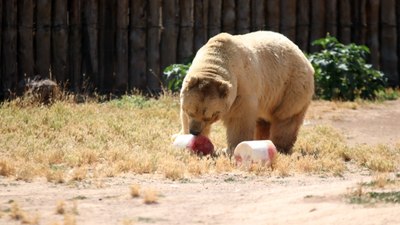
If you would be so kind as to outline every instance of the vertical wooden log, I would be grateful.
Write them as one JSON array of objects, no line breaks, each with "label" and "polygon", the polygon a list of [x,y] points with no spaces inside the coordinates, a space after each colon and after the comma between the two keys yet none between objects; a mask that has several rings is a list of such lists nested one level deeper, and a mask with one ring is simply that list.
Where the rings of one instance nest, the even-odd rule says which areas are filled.
[{"label": "vertical wooden log", "polygon": [[221,14],[222,4],[222,0],[212,0],[209,5],[208,24],[208,38],[210,38],[221,32]]},{"label": "vertical wooden log", "polygon": [[367,38],[366,42],[370,49],[371,54],[370,55],[370,60],[372,64],[376,69],[380,69],[380,55],[379,34],[379,4],[380,0],[368,0],[367,3],[366,10],[367,8]]},{"label": "vertical wooden log", "polygon": [[14,93],[17,86],[18,80],[17,57],[17,0],[6,0],[8,1],[3,1],[4,5],[3,18],[3,22],[2,55],[2,90],[6,98],[10,97]]},{"label": "vertical wooden log", "polygon": [[281,3],[280,8],[282,12],[286,12],[281,14],[280,23],[280,29],[281,33],[288,37],[289,39],[294,41],[296,37],[296,0],[282,0]]},{"label": "vertical wooden log", "polygon": [[116,64],[115,87],[115,91],[119,93],[123,93],[127,91],[128,87],[128,48],[129,50],[128,41],[128,33],[129,17],[128,13],[129,5],[129,0],[117,0],[117,15],[116,46]]},{"label": "vertical wooden log", "polygon": [[162,0],[162,16],[163,28],[161,36],[160,57],[160,62],[162,71],[168,66],[176,62],[177,54],[177,38],[176,19],[177,7],[174,0]]},{"label": "vertical wooden log", "polygon": [[67,18],[68,8],[68,0],[58,0],[54,1],[53,10],[52,35],[52,71],[53,79],[63,84],[67,83],[68,77],[68,63],[67,59],[68,51],[68,32],[67,28],[68,24]]},{"label": "vertical wooden log", "polygon": [[34,77],[34,69],[33,36],[33,24],[34,6],[32,0],[19,0],[18,3],[18,44],[19,42],[18,49],[18,66],[19,78],[30,77]]},{"label": "vertical wooden log", "polygon": [[[325,27],[325,0],[320,0],[318,1],[311,1],[311,28],[310,37],[311,41],[313,41],[317,39],[322,38],[326,36]],[[312,52],[318,50],[318,46],[311,46],[311,50]]]},{"label": "vertical wooden log", "polygon": [[194,19],[195,17],[194,24],[194,48],[196,52],[201,46],[203,46],[206,42],[208,37],[207,33],[208,15],[208,0],[195,0],[194,5]]},{"label": "vertical wooden log", "polygon": [[115,40],[116,4],[116,0],[100,0],[99,3],[99,75],[96,81],[97,87],[99,87],[100,91],[105,93],[109,93],[113,90],[115,70],[114,69],[115,59],[114,55],[115,51]]},{"label": "vertical wooden log", "polygon": [[338,8],[338,4],[337,0],[327,0],[326,3],[326,32],[328,32],[331,36],[336,37],[337,37],[337,24],[338,26],[337,20]]},{"label": "vertical wooden log", "polygon": [[339,0],[339,22],[340,28],[338,32],[338,36],[339,36],[338,40],[343,43],[348,45],[351,41],[351,28],[352,24],[351,19],[351,1],[349,0]]},{"label": "vertical wooden log", "polygon": [[93,86],[96,82],[96,80],[98,84],[99,70],[99,53],[98,26],[99,8],[97,0],[82,0],[82,6],[83,10],[82,19],[82,77],[81,79],[83,91],[92,91]]},{"label": "vertical wooden log", "polygon": [[297,22],[296,43],[299,47],[301,49],[306,52],[309,52],[309,47],[310,43],[309,36],[310,13],[310,0],[298,0],[297,7]]},{"label": "vertical wooden log", "polygon": [[396,0],[381,0],[380,12],[381,24],[380,34],[381,48],[381,68],[382,70],[388,78],[388,82],[390,86],[394,86],[399,83],[398,68],[398,59],[397,54],[395,50],[397,50],[396,15],[395,8],[396,10]]},{"label": "vertical wooden log", "polygon": [[251,3],[251,30],[253,31],[264,30],[265,28],[265,9],[264,0],[252,0]]},{"label": "vertical wooden log", "polygon": [[35,54],[36,62],[36,74],[41,76],[43,78],[52,78],[50,73],[51,69],[51,33],[50,29],[51,25],[51,16],[52,0],[37,0],[36,5],[36,38],[35,36],[36,50]]},{"label": "vertical wooden log", "polygon": [[237,0],[236,5],[237,3],[236,12],[237,17],[236,24],[236,30],[238,34],[244,34],[249,32],[250,30],[250,1],[246,0]]},{"label": "vertical wooden log", "polygon": [[351,32],[351,41],[355,43],[360,43],[361,24],[360,15],[361,8],[360,5],[360,0],[352,0],[351,3],[351,19],[352,23]]},{"label": "vertical wooden log", "polygon": [[[2,62],[2,46],[3,26],[3,19],[2,21],[3,16],[2,11],[3,13],[3,4],[2,0],[0,0],[0,62]],[[3,76],[3,63],[1,63],[0,66],[0,101],[4,99],[4,93]]]},{"label": "vertical wooden log", "polygon": [[71,0],[69,5],[70,11],[69,18],[70,20],[68,44],[69,48],[68,47],[69,75],[70,73],[69,79],[71,80],[72,90],[78,93],[81,91],[82,83],[82,71],[81,67],[82,61],[82,50],[81,52],[82,45],[81,41],[82,39],[81,28],[82,30],[81,15],[82,10],[81,8],[82,4],[81,0]]},{"label": "vertical wooden log", "polygon": [[222,31],[225,32],[232,34],[235,34],[235,21],[236,17],[235,8],[235,0],[224,0],[222,4]]},{"label": "vertical wooden log", "polygon": [[367,0],[360,0],[360,35],[359,33],[360,37],[358,38],[360,38],[359,43],[365,45],[367,41],[367,7]]},{"label": "vertical wooden log", "polygon": [[[397,31],[397,49],[396,49],[398,57],[400,56],[399,53],[400,55],[400,3],[398,2],[396,2],[396,17],[397,21],[396,19]],[[400,81],[395,85],[398,87],[400,87]],[[398,67],[398,70],[400,70],[400,67]],[[399,74],[399,78],[400,76],[400,72],[398,72]],[[399,58],[398,60],[400,61]]]},{"label": "vertical wooden log", "polygon": [[147,65],[146,58],[146,32],[147,10],[147,0],[130,0],[130,19],[129,42],[130,49],[129,54],[129,82],[130,88],[142,90],[145,90],[147,82],[146,69]]},{"label": "vertical wooden log", "polygon": [[267,30],[269,30],[279,32],[280,24],[280,4],[279,0],[269,0],[265,2],[267,2],[266,9],[266,26]]},{"label": "vertical wooden log", "polygon": [[147,86],[151,92],[157,92],[161,91],[160,80],[161,82],[160,71],[160,51],[159,47],[160,39],[160,32],[161,24],[160,20],[161,14],[161,0],[153,0],[149,1],[148,10],[148,15],[147,44]]},{"label": "vertical wooden log", "polygon": [[193,55],[193,26],[194,22],[193,15],[193,8],[194,4],[193,0],[186,0],[184,1],[180,1],[180,26],[178,46],[178,60],[179,62],[183,62],[185,63],[191,61],[190,59]]}]

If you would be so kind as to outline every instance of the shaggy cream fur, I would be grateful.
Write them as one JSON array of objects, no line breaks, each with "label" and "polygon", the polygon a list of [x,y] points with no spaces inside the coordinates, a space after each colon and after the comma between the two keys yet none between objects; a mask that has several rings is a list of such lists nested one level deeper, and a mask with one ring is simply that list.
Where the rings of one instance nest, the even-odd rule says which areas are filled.
[{"label": "shaggy cream fur", "polygon": [[184,81],[181,93],[181,111],[182,133],[209,135],[211,123],[221,119],[226,127],[228,151],[231,155],[236,145],[242,141],[257,139],[271,139],[281,152],[289,153],[296,140],[299,129],[314,92],[314,69],[300,49],[286,37],[278,33],[267,31],[259,31],[243,35],[232,35],[225,33],[219,34],[209,40],[197,53]]}]

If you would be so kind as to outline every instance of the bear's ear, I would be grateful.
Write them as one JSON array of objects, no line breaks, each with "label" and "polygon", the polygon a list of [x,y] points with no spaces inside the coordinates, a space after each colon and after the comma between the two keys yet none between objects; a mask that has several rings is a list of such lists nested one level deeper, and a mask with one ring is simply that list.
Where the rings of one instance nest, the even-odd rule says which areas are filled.
[{"label": "bear's ear", "polygon": [[220,84],[219,82],[218,88],[217,90],[220,98],[224,98],[228,95],[229,89],[229,84],[228,84],[225,82],[221,82]]},{"label": "bear's ear", "polygon": [[187,90],[189,90],[198,85],[199,82],[199,78],[195,77],[192,77],[187,83]]},{"label": "bear's ear", "polygon": [[216,93],[219,98],[224,98],[228,95],[229,91],[229,85],[227,82],[213,79],[203,79],[198,82],[198,86],[201,91],[206,95],[210,95],[210,93]]}]

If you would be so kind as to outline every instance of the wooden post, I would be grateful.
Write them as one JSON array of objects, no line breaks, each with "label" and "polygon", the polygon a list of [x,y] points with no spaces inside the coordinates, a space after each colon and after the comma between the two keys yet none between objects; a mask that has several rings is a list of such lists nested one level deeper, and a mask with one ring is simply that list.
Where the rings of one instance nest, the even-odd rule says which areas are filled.
[{"label": "wooden post", "polygon": [[51,69],[51,33],[50,29],[51,25],[51,16],[52,0],[37,0],[36,5],[36,51],[35,55],[36,61],[36,74],[40,75],[43,78],[52,78],[49,73]]},{"label": "wooden post", "polygon": [[128,33],[129,17],[128,13],[129,5],[129,0],[117,0],[117,21],[116,26],[117,24],[116,37],[116,66],[115,87],[115,91],[119,93],[125,93],[128,89],[128,51],[129,47],[128,42]]},{"label": "wooden post", "polygon": [[[1,0],[0,1],[0,62],[2,62],[2,44],[3,42],[2,43],[3,25],[2,21],[3,13],[2,15],[3,9],[3,4]],[[4,93],[3,76],[3,63],[1,63],[0,66],[0,101],[4,99]]]},{"label": "wooden post", "polygon": [[394,86],[399,83],[398,70],[398,59],[396,51],[397,49],[396,16],[396,11],[395,13],[396,5],[396,0],[381,0],[380,12],[381,18],[380,40],[381,42],[381,68],[382,70],[388,78],[388,82],[390,86]]},{"label": "wooden post", "polygon": [[252,1],[251,2],[251,30],[254,31],[265,30],[265,9],[264,0],[254,0]]},{"label": "wooden post", "polygon": [[208,38],[210,38],[221,32],[221,16],[222,0],[212,0],[209,5],[208,24]]},{"label": "wooden post", "polygon": [[337,24],[338,4],[337,0],[327,0],[326,3],[326,32],[328,32],[331,36],[336,37],[337,37],[338,32],[337,31]]},{"label": "wooden post", "polygon": [[294,41],[296,37],[296,0],[282,0],[281,3],[280,7],[282,12],[286,12],[281,14],[280,23],[280,29],[281,33],[288,37],[290,40]]},{"label": "wooden post", "polygon": [[367,23],[366,4],[367,0],[354,0],[352,1],[351,2],[351,18],[352,22],[351,33],[351,42],[353,42],[359,44],[366,44],[366,29]]},{"label": "wooden post", "polygon": [[67,29],[68,23],[67,19],[68,5],[68,0],[58,0],[54,1],[53,10],[52,35],[52,39],[51,37],[52,43],[52,71],[53,79],[62,84],[68,81],[68,63],[67,59],[68,49],[68,33]]},{"label": "wooden post", "polygon": [[235,34],[235,21],[236,17],[235,8],[235,0],[224,0],[222,4],[222,31],[225,32],[232,34]]},{"label": "wooden post", "polygon": [[163,71],[166,67],[176,62],[177,48],[177,40],[176,17],[176,11],[177,5],[175,4],[175,0],[162,0],[162,16],[163,28],[161,36],[160,57],[161,70]]},{"label": "wooden post", "polygon": [[81,0],[70,0],[70,12],[69,16],[70,20],[68,44],[69,48],[68,47],[69,54],[68,52],[69,62],[69,70],[72,89],[77,93],[81,92],[82,82],[82,70],[81,66],[82,62],[82,50],[81,52],[82,45],[81,41],[82,37],[81,30],[82,30],[81,13],[82,12],[81,8],[82,4]]},{"label": "wooden post", "polygon": [[207,36],[208,12],[208,0],[195,0],[194,5],[194,19],[195,17],[194,24],[194,46],[195,52],[207,42],[208,34]]},{"label": "wooden post", "polygon": [[[322,38],[326,36],[325,27],[325,0],[320,0],[318,1],[311,1],[311,28],[310,37],[311,41],[314,41],[320,38]],[[311,52],[317,51],[319,47],[315,46],[311,46]]]},{"label": "wooden post", "polygon": [[279,32],[280,24],[280,4],[279,0],[269,0],[265,2],[267,2],[266,9],[266,26],[267,30],[269,30]]},{"label": "wooden post", "polygon": [[160,48],[159,50],[161,23],[160,24],[161,10],[161,0],[154,0],[147,2],[149,3],[148,8],[148,15],[147,44],[147,86],[151,92],[157,92],[161,91],[160,80],[161,82],[160,71]]},{"label": "wooden post", "polygon": [[25,77],[34,77],[34,56],[33,49],[34,51],[33,44],[33,20],[34,10],[33,12],[34,6],[32,0],[18,0],[18,9],[19,10],[18,17],[18,68],[19,75],[18,76],[21,80]]},{"label": "wooden post", "polygon": [[99,75],[96,81],[97,86],[101,92],[108,93],[114,88],[114,78],[115,72],[114,68],[115,60],[114,53],[115,55],[115,41],[116,5],[116,0],[100,0],[99,5]]},{"label": "wooden post", "polygon": [[360,44],[360,33],[361,29],[360,12],[360,0],[352,0],[351,3],[351,19],[352,23],[351,32],[351,42]]},{"label": "wooden post", "polygon": [[368,0],[367,5],[367,38],[366,42],[370,49],[371,54],[370,55],[370,60],[375,69],[380,69],[380,56],[379,35],[379,11],[380,13],[379,6],[379,1],[381,0]]},{"label": "wooden post", "polygon": [[360,28],[359,39],[360,37],[359,43],[364,45],[366,44],[367,34],[367,8],[366,10],[367,4],[367,0],[360,0]]},{"label": "wooden post", "polygon": [[310,42],[309,38],[310,12],[310,0],[298,0],[297,7],[297,22],[296,43],[302,51],[309,52],[309,47],[311,40]]},{"label": "wooden post", "polygon": [[343,43],[348,45],[351,41],[351,28],[352,24],[351,19],[351,7],[350,0],[339,0],[339,26],[340,28],[338,32],[338,40]]},{"label": "wooden post", "polygon": [[2,86],[2,90],[6,98],[10,97],[14,93],[17,86],[18,81],[17,58],[17,0],[6,0],[8,1],[3,1],[4,5],[3,16],[3,22],[2,55]]},{"label": "wooden post", "polygon": [[130,18],[129,41],[129,82],[130,88],[142,90],[145,90],[147,82],[146,69],[147,65],[146,58],[146,32],[147,10],[147,0],[130,0]]},{"label": "wooden post", "polygon": [[[396,0],[396,19],[397,35],[397,49],[396,49],[398,57],[399,57],[400,57],[400,26],[400,2],[399,4]],[[400,87],[400,81],[395,85],[398,87]],[[400,71],[399,73],[399,78],[400,76]],[[397,69],[400,70],[400,68]],[[397,59],[400,60],[399,58]]]},{"label": "wooden post", "polygon": [[236,30],[238,34],[244,34],[249,32],[250,30],[250,1],[246,0],[237,0],[236,15],[237,13],[236,26]]},{"label": "wooden post", "polygon": [[193,55],[193,25],[194,21],[193,16],[193,8],[194,4],[193,0],[186,0],[184,1],[180,1],[180,26],[178,46],[178,60],[179,62],[183,62],[185,63],[191,61],[190,59]]},{"label": "wooden post", "polygon": [[99,56],[98,25],[99,8],[97,0],[82,0],[83,7],[82,40],[82,58],[82,86],[85,90],[83,91],[92,91],[92,86],[98,81],[99,73]]}]

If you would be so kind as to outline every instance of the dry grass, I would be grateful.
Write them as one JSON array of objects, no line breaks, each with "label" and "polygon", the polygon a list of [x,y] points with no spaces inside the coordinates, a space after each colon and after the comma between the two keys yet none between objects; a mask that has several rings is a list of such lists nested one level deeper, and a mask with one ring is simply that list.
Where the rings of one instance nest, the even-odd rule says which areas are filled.
[{"label": "dry grass", "polygon": [[32,215],[25,211],[21,209],[19,205],[15,202],[13,203],[12,203],[9,215],[11,219],[19,221],[23,224],[38,225],[39,223],[39,215],[37,214]]},{"label": "dry grass", "polygon": [[[240,171],[230,159],[223,155],[216,158],[201,158],[194,156],[183,150],[179,150],[171,148],[171,136],[180,130],[179,107],[179,98],[166,93],[158,99],[148,99],[138,95],[124,96],[120,99],[101,103],[92,100],[82,104],[76,104],[69,100],[59,101],[50,106],[30,104],[21,104],[21,100],[2,103],[0,109],[0,176],[30,181],[38,177],[46,177],[49,182],[60,183],[100,177],[113,177],[125,173],[141,174],[146,173],[163,174],[167,179],[177,180],[193,176]],[[352,161],[373,171],[386,172],[399,171],[400,153],[400,142],[396,147],[380,146],[364,146],[348,147],[339,132],[328,126],[305,126],[301,131],[292,155],[279,155],[272,167],[264,168],[255,165],[246,169],[250,172],[258,175],[273,174],[280,176],[288,176],[298,173],[342,175],[346,170],[346,161]],[[225,130],[220,122],[213,127],[211,138],[218,152],[225,148]],[[338,107],[356,109],[360,103],[333,103],[325,109],[332,110]]]},{"label": "dry grass", "polygon": [[66,211],[65,206],[65,202],[61,200],[57,202],[56,211],[56,213],[61,215],[65,214]]},{"label": "dry grass", "polygon": [[131,197],[136,198],[140,196],[140,185],[136,184],[132,184],[134,185],[131,185],[130,189],[130,193]]},{"label": "dry grass", "polygon": [[372,205],[382,203],[391,203],[400,204],[400,191],[397,189],[400,185],[400,181],[398,178],[399,174],[387,173],[377,173],[372,181],[368,182],[360,183],[354,188],[350,188],[348,192],[345,196],[350,203],[357,204],[367,204]]},{"label": "dry grass", "polygon": [[154,189],[146,189],[145,191],[144,189],[143,196],[143,202],[146,204],[156,204],[158,201],[159,195],[158,191],[157,191]]}]

